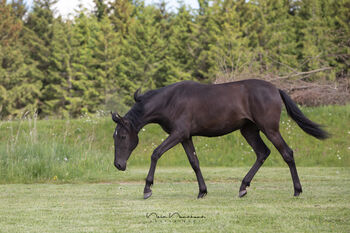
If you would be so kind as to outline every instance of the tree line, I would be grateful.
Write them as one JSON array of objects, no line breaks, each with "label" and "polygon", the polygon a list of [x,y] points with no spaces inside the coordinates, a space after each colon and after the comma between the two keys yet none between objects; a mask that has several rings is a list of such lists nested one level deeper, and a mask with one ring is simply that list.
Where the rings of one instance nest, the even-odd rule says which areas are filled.
[{"label": "tree line", "polygon": [[118,109],[122,111],[133,103],[132,94],[139,86],[144,90],[156,88],[182,80],[195,80],[205,83],[213,82],[218,77],[229,74],[238,75],[244,72],[257,74],[272,73],[281,76],[294,72],[305,72],[319,69],[325,71],[315,73],[309,81],[325,78],[331,81],[348,77],[349,69],[350,39],[350,0],[198,0],[200,9],[192,9],[182,2],[176,11],[170,11],[165,2],[148,6],[141,0],[94,0],[95,8],[91,11],[80,7],[73,18],[63,18],[56,13],[55,6],[56,0],[34,0],[32,9],[27,9],[23,0],[0,0],[0,119],[23,115],[27,111],[38,113],[42,117],[50,116],[61,117],[77,117],[83,114],[93,114],[100,110]]}]

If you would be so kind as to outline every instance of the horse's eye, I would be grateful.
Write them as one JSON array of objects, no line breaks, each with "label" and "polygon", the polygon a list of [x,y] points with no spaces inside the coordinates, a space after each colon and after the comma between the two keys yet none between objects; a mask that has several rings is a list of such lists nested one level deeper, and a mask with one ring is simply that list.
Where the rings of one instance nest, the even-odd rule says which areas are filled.
[{"label": "horse's eye", "polygon": [[127,137],[125,135],[121,135],[121,139],[125,139]]}]

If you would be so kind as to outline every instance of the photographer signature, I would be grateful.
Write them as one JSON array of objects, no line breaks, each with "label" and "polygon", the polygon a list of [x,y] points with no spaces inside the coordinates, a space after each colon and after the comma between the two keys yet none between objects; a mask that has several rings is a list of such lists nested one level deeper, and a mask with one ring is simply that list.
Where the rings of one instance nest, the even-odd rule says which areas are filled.
[{"label": "photographer signature", "polygon": [[206,218],[205,216],[201,215],[198,216],[194,215],[182,215],[178,212],[168,213],[168,215],[165,215],[159,214],[155,212],[150,212],[152,213],[146,213],[146,218],[150,218],[165,219],[177,218],[182,219],[202,219]]}]

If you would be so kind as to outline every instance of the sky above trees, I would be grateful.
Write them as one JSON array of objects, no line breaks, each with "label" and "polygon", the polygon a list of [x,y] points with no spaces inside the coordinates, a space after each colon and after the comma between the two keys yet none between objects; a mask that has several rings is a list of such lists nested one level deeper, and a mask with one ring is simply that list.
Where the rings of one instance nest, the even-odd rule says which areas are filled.
[{"label": "sky above trees", "polygon": [[[57,8],[57,13],[63,16],[63,17],[67,17],[71,14],[75,15],[75,13],[78,8],[79,4],[82,4],[84,8],[87,8],[88,10],[92,10],[94,6],[93,0],[58,0],[58,2],[55,6],[56,10]],[[179,5],[178,0],[164,0],[167,4],[167,8],[172,11],[176,10]],[[200,8],[197,0],[185,0],[187,1],[182,1],[187,5],[191,6],[191,8],[196,9]],[[162,1],[163,0],[145,0],[146,5],[155,4],[156,4]],[[26,4],[29,8],[33,6],[33,0],[25,0]]]}]

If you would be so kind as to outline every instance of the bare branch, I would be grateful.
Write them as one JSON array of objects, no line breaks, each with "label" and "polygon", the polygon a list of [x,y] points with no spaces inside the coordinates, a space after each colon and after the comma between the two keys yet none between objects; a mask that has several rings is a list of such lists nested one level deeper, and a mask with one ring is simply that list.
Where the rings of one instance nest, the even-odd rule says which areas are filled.
[{"label": "bare branch", "polygon": [[321,68],[309,71],[303,72],[294,73],[294,74],[292,73],[285,76],[280,77],[272,79],[269,81],[281,80],[286,79],[297,76],[308,75],[314,73],[320,72],[322,71],[334,69],[331,67],[324,67],[322,68]]}]

